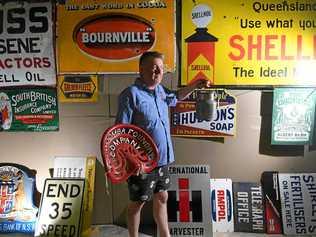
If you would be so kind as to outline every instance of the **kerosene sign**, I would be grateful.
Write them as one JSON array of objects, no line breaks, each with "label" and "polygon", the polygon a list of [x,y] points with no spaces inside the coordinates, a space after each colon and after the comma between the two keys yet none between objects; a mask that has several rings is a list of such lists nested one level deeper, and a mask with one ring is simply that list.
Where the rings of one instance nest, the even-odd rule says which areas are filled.
[{"label": "kerosene sign", "polygon": [[[173,71],[175,66],[174,47],[174,1],[169,0],[149,1],[140,1],[134,0],[130,1],[120,0],[113,1],[97,0],[90,0],[82,2],[72,0],[58,6],[58,42],[59,68],[61,74],[78,73],[125,73],[138,72],[138,60],[141,54],[149,50],[154,50],[162,52],[165,56],[165,67],[167,71]],[[71,59],[76,57],[76,61]]]},{"label": "kerosene sign", "polygon": [[[209,91],[214,93],[214,101],[203,101],[197,102],[196,98],[191,98],[193,99],[178,102],[175,108],[171,108],[171,133],[173,136],[194,137],[231,137],[235,135],[236,127],[236,98],[225,90],[221,89],[203,89],[201,90],[196,90],[194,93],[198,91],[205,92]],[[199,113],[209,112],[212,110],[213,115],[210,117],[200,118]],[[199,109],[200,107],[204,108]]]},{"label": "kerosene sign", "polygon": [[1,3],[0,16],[0,87],[28,85],[40,85],[51,86],[56,85],[56,77],[55,66],[53,33],[52,10],[52,4],[50,1],[44,2],[12,1],[5,1]]}]

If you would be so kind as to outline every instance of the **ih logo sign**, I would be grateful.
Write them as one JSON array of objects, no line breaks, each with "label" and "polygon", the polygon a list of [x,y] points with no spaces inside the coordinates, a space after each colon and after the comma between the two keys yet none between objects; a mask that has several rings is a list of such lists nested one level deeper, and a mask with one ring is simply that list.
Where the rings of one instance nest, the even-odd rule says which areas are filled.
[{"label": "ih logo sign", "polygon": [[169,222],[203,222],[202,207],[202,202],[201,191],[191,191],[190,189],[189,178],[178,178],[178,191],[168,191],[169,196],[168,199],[168,218]]}]

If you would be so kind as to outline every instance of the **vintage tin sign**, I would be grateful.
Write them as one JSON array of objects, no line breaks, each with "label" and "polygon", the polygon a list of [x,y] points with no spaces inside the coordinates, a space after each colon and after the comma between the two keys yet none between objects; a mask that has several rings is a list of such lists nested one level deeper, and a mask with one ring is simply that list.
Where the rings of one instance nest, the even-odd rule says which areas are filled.
[{"label": "vintage tin sign", "polygon": [[59,128],[58,103],[57,102],[56,89],[50,88],[46,89],[42,88],[32,89],[20,89],[0,90],[0,131],[57,131]]},{"label": "vintage tin sign", "polygon": [[63,76],[58,76],[58,97],[60,102],[97,102],[98,98],[98,81],[96,75],[67,75]]},{"label": "vintage tin sign", "polygon": [[58,4],[57,9],[58,39],[57,39],[59,63],[59,72],[63,74],[78,73],[92,74],[111,73],[137,73],[139,57],[144,52],[151,50],[158,51],[164,54],[165,71],[175,71],[175,39],[174,34],[175,30],[174,23],[175,7],[174,9],[175,2],[171,0],[148,1],[130,0],[132,1],[120,0],[113,1],[103,0],[90,0],[84,1],[70,0],[63,4]]},{"label": "vintage tin sign", "polygon": [[279,173],[279,182],[281,202],[283,226],[283,230],[285,235],[299,236],[299,235],[310,236],[316,236],[316,173],[299,173],[285,174]]},{"label": "vintage tin sign", "polygon": [[286,145],[299,145],[308,144],[312,143],[314,128],[315,106],[315,89],[311,88],[310,89],[298,88],[277,88],[274,90],[273,101],[272,128],[271,144]]},{"label": "vintage tin sign", "polygon": [[277,0],[265,1],[250,0],[246,1],[238,0],[223,1],[219,0],[207,0],[189,1],[181,1],[182,16],[181,39],[181,84],[186,85],[199,78],[204,78],[216,85],[223,86],[273,86],[278,85],[315,86],[316,82],[313,77],[316,73],[316,39],[315,30],[316,24],[315,1],[301,1],[293,0],[281,1]]},{"label": "vintage tin sign", "polygon": [[33,233],[35,229],[35,224],[37,217],[37,213],[38,209],[33,202],[35,194],[36,187],[35,182],[35,176],[31,174],[30,170],[23,166],[15,164],[9,163],[0,163],[0,233],[12,233],[16,232],[25,233]]},{"label": "vintage tin sign", "polygon": [[210,197],[209,180],[210,176],[209,167],[206,165],[173,165],[169,167],[171,186],[168,192],[168,215],[169,227],[171,236],[203,236],[207,237],[212,236],[212,226],[209,213],[211,212],[210,205]]},{"label": "vintage tin sign", "polygon": [[212,105],[206,102],[202,106],[206,107],[206,111],[210,111],[211,109],[207,107],[213,106],[214,112],[214,116],[208,122],[208,119],[204,120],[199,119],[197,115],[197,104],[196,99],[193,98],[188,100],[178,102],[175,108],[171,108],[171,134],[175,136],[192,137],[231,137],[235,135],[236,127],[236,98],[223,89],[203,89],[201,90],[196,90],[195,93],[198,91],[214,91],[215,95],[214,100],[215,104]]},{"label": "vintage tin sign", "polygon": [[213,232],[234,232],[234,223],[233,204],[232,179],[211,179],[210,181],[211,199],[210,197],[211,207],[211,215],[213,226]]},{"label": "vintage tin sign", "polygon": [[4,1],[1,3],[0,16],[0,87],[19,86],[25,85],[38,86],[56,86],[56,75],[54,51],[54,37],[52,15],[52,1],[31,2],[27,1]]},{"label": "vintage tin sign", "polygon": [[41,200],[40,208],[34,236],[61,237],[65,236],[80,237],[81,219],[83,204],[85,181],[85,179],[78,178],[74,179],[68,178],[69,179],[56,178],[54,179],[46,179],[45,182]]}]

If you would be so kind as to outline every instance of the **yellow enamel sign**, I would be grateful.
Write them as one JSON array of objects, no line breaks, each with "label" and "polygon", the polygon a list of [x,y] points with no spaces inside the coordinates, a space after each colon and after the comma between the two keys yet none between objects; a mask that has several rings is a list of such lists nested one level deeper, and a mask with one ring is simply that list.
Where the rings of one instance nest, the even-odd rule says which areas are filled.
[{"label": "yellow enamel sign", "polygon": [[182,40],[181,44],[182,52],[181,66],[182,70],[181,84],[186,85],[199,78],[204,78],[216,85],[271,86],[277,85],[310,86],[316,86],[316,80],[313,78],[316,72],[316,1],[256,1],[252,0],[248,1],[233,0],[229,1],[213,1],[199,0],[197,1],[182,1]]},{"label": "yellow enamel sign", "polygon": [[174,0],[143,1],[131,0],[130,1],[122,0],[111,1],[105,0],[70,0],[63,4],[58,5],[57,10],[57,53],[59,73],[63,74],[80,73],[92,74],[111,73],[133,73],[138,72],[138,61],[141,54],[146,51],[153,50],[162,52],[165,56],[165,67],[166,71],[174,71],[175,67],[174,5]]}]

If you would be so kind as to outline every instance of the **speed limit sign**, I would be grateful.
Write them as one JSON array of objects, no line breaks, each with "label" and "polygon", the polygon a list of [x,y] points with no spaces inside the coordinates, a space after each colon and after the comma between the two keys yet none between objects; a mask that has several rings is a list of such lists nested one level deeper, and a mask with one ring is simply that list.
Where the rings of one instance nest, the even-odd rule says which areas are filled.
[{"label": "speed limit sign", "polygon": [[43,236],[66,237],[79,237],[80,235],[81,214],[84,194],[84,189],[85,179],[46,179],[42,195],[38,218],[37,224],[36,225],[35,236]]}]

